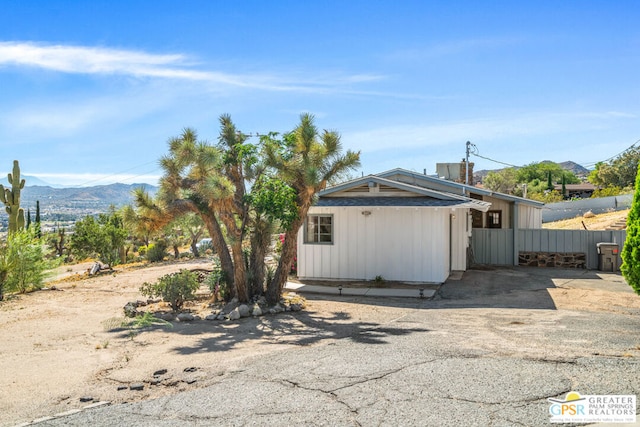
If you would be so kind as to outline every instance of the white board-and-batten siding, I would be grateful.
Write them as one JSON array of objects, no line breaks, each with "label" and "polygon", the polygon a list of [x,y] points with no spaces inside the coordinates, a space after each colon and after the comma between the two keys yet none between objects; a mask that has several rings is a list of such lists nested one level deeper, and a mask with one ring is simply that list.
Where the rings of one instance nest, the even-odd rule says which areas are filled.
[{"label": "white board-and-batten siding", "polygon": [[[372,280],[379,276],[386,280],[417,282],[442,283],[446,280],[452,267],[466,265],[466,260],[457,258],[466,256],[466,248],[459,244],[451,251],[450,244],[450,233],[458,242],[466,242],[466,238],[459,234],[465,233],[467,208],[453,211],[449,208],[419,207],[311,207],[309,214],[328,214],[333,216],[333,244],[304,243],[304,228],[298,233],[298,276],[303,279]],[[457,260],[450,263],[451,252]],[[370,215],[363,215],[362,211],[369,211]]]}]

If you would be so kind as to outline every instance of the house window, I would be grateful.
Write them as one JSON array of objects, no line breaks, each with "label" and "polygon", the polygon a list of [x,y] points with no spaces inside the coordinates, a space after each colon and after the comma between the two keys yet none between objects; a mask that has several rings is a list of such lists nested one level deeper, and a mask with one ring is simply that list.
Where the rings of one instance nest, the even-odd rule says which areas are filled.
[{"label": "house window", "polygon": [[304,241],[306,243],[312,243],[329,244],[333,243],[333,215],[321,215],[313,214],[307,216],[305,228]]},{"label": "house window", "polygon": [[502,228],[502,211],[497,211],[499,210],[491,211],[491,210],[487,212],[487,228]]}]

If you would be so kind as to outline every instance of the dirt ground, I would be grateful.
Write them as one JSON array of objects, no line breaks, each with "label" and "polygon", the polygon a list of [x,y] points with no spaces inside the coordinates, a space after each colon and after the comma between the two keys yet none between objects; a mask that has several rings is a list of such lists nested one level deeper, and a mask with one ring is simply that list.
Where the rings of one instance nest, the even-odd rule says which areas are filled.
[{"label": "dirt ground", "polygon": [[604,230],[608,227],[612,226],[619,221],[626,220],[629,210],[624,210],[599,214],[589,218],[586,218],[582,216],[543,224],[543,228],[548,229],[582,230],[585,226],[587,230]]},{"label": "dirt ground", "polygon": [[[173,322],[173,327],[155,326],[141,330],[120,329],[114,331],[113,326],[125,320],[123,308],[127,302],[147,299],[138,292],[143,282],[151,282],[161,276],[182,269],[210,268],[211,262],[203,259],[133,268],[117,268],[114,273],[78,280],[92,263],[60,267],[48,287],[57,290],[44,290],[11,298],[0,303],[0,368],[0,425],[12,425],[84,407],[98,401],[128,402],[156,397],[210,384],[229,370],[242,369],[243,359],[258,357],[266,352],[281,351],[292,345],[291,332],[302,332],[306,327],[288,313],[234,322],[207,321]],[[307,309],[320,322],[333,317],[337,307],[328,302],[313,302]],[[187,308],[204,316],[211,313],[211,299],[202,299]],[[143,390],[130,390],[137,384],[143,384]],[[282,317],[281,321],[275,322],[270,317]],[[354,314],[366,307],[352,309]]]},{"label": "dirt ground", "polygon": [[[0,425],[12,425],[79,408],[99,401],[128,402],[156,397],[214,383],[227,372],[243,369],[244,362],[268,353],[282,352],[286,364],[286,350],[292,346],[326,344],[345,337],[347,323],[356,321],[360,324],[381,325],[401,317],[410,309],[418,307],[415,302],[383,305],[323,298],[310,299],[302,315],[288,313],[243,319],[237,322],[206,321],[174,322],[171,328],[158,326],[140,331],[110,330],[117,318],[123,319],[123,306],[129,301],[143,299],[138,290],[141,284],[182,268],[208,268],[208,260],[193,260],[138,268],[118,269],[115,273],[82,280],[74,280],[76,274],[84,272],[88,264],[58,269],[57,290],[45,290],[23,295],[0,303],[0,368]],[[558,310],[602,311],[640,309],[640,298],[630,298],[630,293],[597,290],[573,289],[569,286],[559,286],[550,293]],[[206,314],[210,300],[201,300],[190,308]],[[143,390],[132,390],[131,385],[142,384]]]}]

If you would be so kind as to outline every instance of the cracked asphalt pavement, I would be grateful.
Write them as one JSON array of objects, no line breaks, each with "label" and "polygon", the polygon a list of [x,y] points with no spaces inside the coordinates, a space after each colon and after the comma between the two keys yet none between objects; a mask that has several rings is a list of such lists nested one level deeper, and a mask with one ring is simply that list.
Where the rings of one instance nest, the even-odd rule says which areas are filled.
[{"label": "cracked asphalt pavement", "polygon": [[[562,398],[571,391],[587,394],[640,394],[640,309],[636,297],[618,275],[576,271],[535,271],[524,269],[500,269],[492,271],[469,271],[463,280],[444,284],[433,301],[331,297],[339,307],[374,305],[376,314],[367,318],[365,322],[342,311],[339,338],[308,345],[299,345],[251,359],[242,366],[226,372],[211,386],[151,400],[92,409],[41,423],[48,426],[113,425],[145,426],[274,425],[344,426],[540,426],[549,424],[549,397]],[[593,292],[602,292],[603,298],[619,292],[629,304],[612,304],[602,307],[584,303]],[[292,320],[310,315],[302,312],[290,315]],[[314,296],[314,300],[325,300],[330,297]],[[571,298],[584,298],[571,305]]]}]

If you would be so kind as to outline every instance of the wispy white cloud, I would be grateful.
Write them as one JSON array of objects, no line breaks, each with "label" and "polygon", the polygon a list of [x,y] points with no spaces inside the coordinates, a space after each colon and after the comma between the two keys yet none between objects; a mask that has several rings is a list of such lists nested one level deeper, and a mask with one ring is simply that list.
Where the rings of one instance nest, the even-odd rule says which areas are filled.
[{"label": "wispy white cloud", "polygon": [[125,75],[137,77],[185,80],[241,88],[248,88],[272,91],[288,91],[308,93],[334,93],[349,85],[368,83],[384,79],[381,75],[367,73],[323,75],[310,76],[306,73],[300,73],[306,77],[298,77],[281,73],[231,73],[201,69],[202,65],[197,63],[185,54],[156,54],[139,51],[85,46],[51,45],[23,42],[0,42],[0,66],[32,67],[64,73],[94,75]]},{"label": "wispy white cloud", "polygon": [[31,43],[11,42],[2,42],[0,46],[0,65],[29,66],[66,73],[85,74],[123,74],[144,77],[157,77],[198,80],[218,81],[222,83],[237,85],[243,85],[243,81],[236,76],[221,73],[195,70],[187,67],[192,65],[184,54],[152,54],[143,52],[95,47],[56,45],[47,45]]}]

